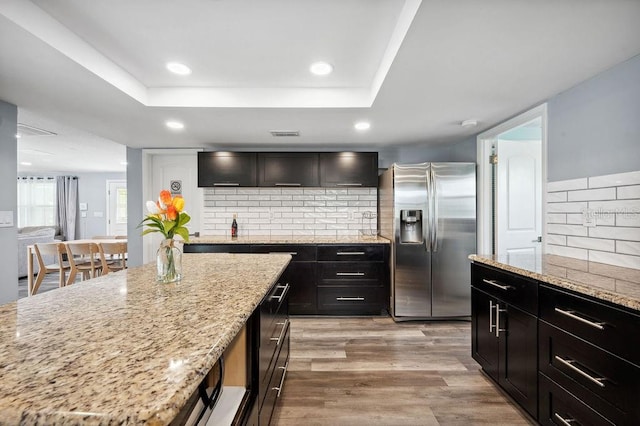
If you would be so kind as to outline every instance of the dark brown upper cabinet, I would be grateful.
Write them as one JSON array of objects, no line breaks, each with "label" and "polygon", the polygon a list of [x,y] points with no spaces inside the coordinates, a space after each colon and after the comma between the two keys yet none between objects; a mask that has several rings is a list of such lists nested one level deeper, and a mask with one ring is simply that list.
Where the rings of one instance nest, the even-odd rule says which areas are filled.
[{"label": "dark brown upper cabinet", "polygon": [[325,187],[377,187],[378,183],[378,154],[375,152],[329,152],[325,153],[320,153],[320,186]]},{"label": "dark brown upper cabinet", "polygon": [[253,187],[257,186],[257,176],[256,172],[257,158],[257,153],[253,152],[198,152],[198,187],[232,187],[236,186],[249,187]]},{"label": "dark brown upper cabinet", "polygon": [[318,162],[318,153],[284,152],[274,152],[264,153],[262,152],[258,154],[258,186],[263,187],[272,187],[276,186],[287,187],[318,187],[319,183]]}]

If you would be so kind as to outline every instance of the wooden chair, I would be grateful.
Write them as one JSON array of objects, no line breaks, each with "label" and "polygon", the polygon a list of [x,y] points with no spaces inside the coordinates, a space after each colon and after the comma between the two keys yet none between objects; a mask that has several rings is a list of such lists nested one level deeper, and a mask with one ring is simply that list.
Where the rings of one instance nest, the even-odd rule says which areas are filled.
[{"label": "wooden chair", "polygon": [[[34,250],[39,267],[39,271],[32,288],[28,288],[28,295],[31,296],[37,293],[42,282],[47,274],[56,272],[60,274],[59,283],[59,287],[63,287],[66,285],[65,278],[66,271],[70,270],[70,263],[63,261],[63,254],[65,250],[62,243],[36,243],[34,246]],[[55,259],[55,263],[46,265],[44,261],[44,256],[53,256]]]},{"label": "wooden chair", "polygon": [[92,242],[86,243],[82,243],[66,242],[66,247],[67,255],[70,266],[70,273],[67,282],[67,286],[74,283],[78,272],[82,273],[81,277],[83,281],[88,279],[97,277],[101,272],[105,264],[105,260],[101,255],[98,245]]},{"label": "wooden chair", "polygon": [[106,274],[117,271],[122,270],[127,268],[126,264],[127,256],[127,242],[99,242],[98,244],[101,256],[105,261],[105,266],[103,266],[102,274]]}]

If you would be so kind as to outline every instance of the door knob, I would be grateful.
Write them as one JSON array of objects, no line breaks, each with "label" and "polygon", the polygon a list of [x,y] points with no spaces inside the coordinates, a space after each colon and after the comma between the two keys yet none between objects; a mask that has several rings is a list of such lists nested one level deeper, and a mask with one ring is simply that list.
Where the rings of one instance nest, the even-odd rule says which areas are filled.
[{"label": "door knob", "polygon": [[534,242],[542,242],[542,236],[538,236],[538,238],[531,241]]}]

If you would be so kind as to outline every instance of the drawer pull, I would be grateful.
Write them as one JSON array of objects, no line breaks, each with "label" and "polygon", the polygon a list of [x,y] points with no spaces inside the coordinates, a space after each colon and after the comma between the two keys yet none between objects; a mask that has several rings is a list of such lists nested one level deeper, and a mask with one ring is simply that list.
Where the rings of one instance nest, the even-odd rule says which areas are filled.
[{"label": "drawer pull", "polygon": [[336,297],[336,300],[339,301],[363,301],[366,299],[363,297]]},{"label": "drawer pull", "polygon": [[337,186],[363,186],[363,184],[361,183],[338,183]]},{"label": "drawer pull", "polygon": [[269,254],[288,254],[292,256],[295,256],[299,253],[295,252],[269,252]]},{"label": "drawer pull", "polygon": [[278,387],[273,387],[272,390],[277,391],[277,397],[281,397],[280,396],[288,369],[288,360],[285,365],[286,366],[280,367],[277,368],[284,370],[283,374],[282,376]]},{"label": "drawer pull", "polygon": [[213,186],[240,186],[239,183],[214,183]]},{"label": "drawer pull", "polygon": [[337,271],[336,276],[365,276],[365,273],[359,272],[338,272]]},{"label": "drawer pull", "polygon": [[301,186],[301,183],[275,183],[275,186]]},{"label": "drawer pull", "polygon": [[363,255],[366,253],[363,251],[360,251],[356,252],[337,252],[337,255]]},{"label": "drawer pull", "polygon": [[512,288],[512,287],[507,285],[503,285],[498,282],[494,280],[492,280],[482,279],[483,282],[493,286],[502,290],[508,290]]},{"label": "drawer pull", "polygon": [[561,314],[581,322],[595,328],[599,330],[604,330],[604,327],[605,323],[602,323],[594,322],[579,316],[574,313],[574,311],[569,311],[561,309],[556,307],[554,312],[557,312]]},{"label": "drawer pull", "polygon": [[277,284],[276,289],[283,289],[282,293],[278,296],[273,295],[271,296],[270,296],[269,300],[273,300],[275,299],[279,302],[281,302],[283,298],[284,298],[290,287],[290,286],[288,283],[284,286],[278,285]]},{"label": "drawer pull", "polygon": [[554,413],[554,418],[560,422],[562,426],[568,426],[579,425],[579,423],[577,423],[575,419],[566,419],[561,416],[557,413]]},{"label": "drawer pull", "polygon": [[581,375],[604,389],[605,384],[601,382],[607,379],[603,378],[596,378],[587,373],[574,365],[575,361],[573,360],[566,360],[556,355],[554,358],[558,361],[567,366],[567,367]]},{"label": "drawer pull", "polygon": [[280,333],[278,337],[271,337],[270,340],[272,341],[276,341],[276,346],[279,346],[283,337],[284,334],[287,328],[289,322],[288,318],[287,320],[286,318],[284,323],[277,323],[275,324],[282,325],[282,328]]}]

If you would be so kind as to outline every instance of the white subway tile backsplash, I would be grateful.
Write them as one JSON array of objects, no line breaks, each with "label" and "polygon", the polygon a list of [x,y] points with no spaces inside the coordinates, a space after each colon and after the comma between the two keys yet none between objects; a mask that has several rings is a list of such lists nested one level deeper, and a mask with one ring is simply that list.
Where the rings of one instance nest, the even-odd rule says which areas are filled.
[{"label": "white subway tile backsplash", "polygon": [[617,199],[640,199],[640,185],[634,185],[632,186],[625,186],[617,188]]},{"label": "white subway tile backsplash", "polygon": [[547,194],[547,198],[546,201],[549,202],[566,202],[567,200],[567,193],[568,192],[565,191],[561,192],[551,192]]},{"label": "white subway tile backsplash", "polygon": [[616,241],[616,252],[624,254],[628,254],[638,256],[640,256],[640,242],[620,241]]},{"label": "white subway tile backsplash", "polygon": [[547,232],[550,234],[568,235],[579,236],[588,236],[587,228],[580,225],[574,225],[552,224],[548,224],[547,227]]},{"label": "white subway tile backsplash", "polygon": [[589,178],[589,188],[609,187],[613,187],[640,184],[640,171],[624,173],[607,175],[602,176],[592,177]]},{"label": "white subway tile backsplash", "polygon": [[567,180],[563,181],[549,182],[547,184],[547,192],[554,192],[572,190],[588,189],[588,182],[587,178],[581,178],[579,179]]},{"label": "white subway tile backsplash", "polygon": [[547,237],[546,253],[554,254],[633,268],[640,269],[640,171],[634,172],[547,183]]},{"label": "white subway tile backsplash", "polygon": [[632,268],[636,269],[640,269],[640,256],[635,256],[623,254],[612,253],[596,251],[591,250],[589,253],[589,261],[602,263],[624,267]]},{"label": "white subway tile backsplash", "polygon": [[615,241],[610,239],[604,239],[584,237],[567,236],[567,246],[581,248],[597,250],[604,251],[615,252]]},{"label": "white subway tile backsplash", "polygon": [[595,189],[572,191],[568,192],[568,201],[579,201],[602,200],[616,200],[616,188],[601,188],[599,189]]}]

